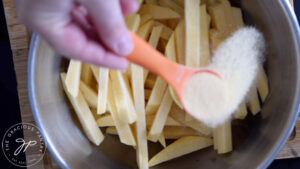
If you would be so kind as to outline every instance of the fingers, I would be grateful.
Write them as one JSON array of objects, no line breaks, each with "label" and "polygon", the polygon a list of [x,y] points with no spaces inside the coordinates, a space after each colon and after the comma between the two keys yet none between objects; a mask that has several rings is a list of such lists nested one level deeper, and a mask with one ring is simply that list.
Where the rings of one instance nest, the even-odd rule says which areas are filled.
[{"label": "fingers", "polygon": [[96,30],[102,43],[109,49],[118,55],[124,56],[129,54],[133,49],[133,44],[130,37],[122,14],[121,5],[119,0],[86,0],[81,3],[86,7],[90,14],[94,25],[96,26]]},{"label": "fingers", "polygon": [[137,11],[139,7],[138,1],[136,0],[120,0],[121,7],[123,15],[125,15],[125,16],[131,13],[133,13]]},{"label": "fingers", "polygon": [[100,66],[104,66],[106,67],[125,70],[128,66],[128,63],[126,59],[118,56],[110,52],[105,49],[98,43],[87,38],[85,34],[78,25],[71,23],[64,27],[61,31],[52,32],[48,32],[48,35],[44,35],[48,41],[54,48],[57,52],[68,57],[85,61],[86,62]]}]

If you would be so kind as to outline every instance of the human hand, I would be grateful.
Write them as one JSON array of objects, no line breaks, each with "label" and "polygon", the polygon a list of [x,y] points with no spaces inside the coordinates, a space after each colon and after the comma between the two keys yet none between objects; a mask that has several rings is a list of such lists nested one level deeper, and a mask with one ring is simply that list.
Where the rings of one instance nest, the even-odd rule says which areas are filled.
[{"label": "human hand", "polygon": [[124,16],[137,10],[138,6],[137,0],[15,0],[18,16],[21,21],[28,27],[39,34],[53,47],[55,51],[62,55],[72,58],[81,60],[90,63],[111,68],[126,69],[129,64],[124,56],[128,55],[133,50],[133,44],[132,42],[124,21]]}]

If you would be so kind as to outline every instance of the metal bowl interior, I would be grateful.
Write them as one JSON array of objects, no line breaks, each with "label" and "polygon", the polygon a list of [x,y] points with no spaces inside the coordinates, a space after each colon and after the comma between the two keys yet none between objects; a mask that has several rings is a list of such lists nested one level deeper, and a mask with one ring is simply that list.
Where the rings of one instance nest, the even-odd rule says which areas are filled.
[{"label": "metal bowl interior", "polygon": [[[300,46],[298,24],[287,1],[282,0],[278,1],[260,0],[242,0],[233,2],[233,4],[241,6],[246,23],[253,25],[260,29],[264,33],[267,44],[267,61],[266,66],[268,75],[270,80],[270,94],[263,106],[262,112],[258,115],[254,117],[250,115],[245,121],[235,121],[233,124],[233,135],[234,151],[226,155],[218,155],[210,148],[202,150],[154,167],[152,169],[174,168],[172,169],[187,168],[224,168],[239,169],[266,168],[283,146],[291,132],[297,118],[299,107],[299,48]],[[28,77],[29,96],[32,109],[37,125],[41,128],[43,136],[47,141],[49,150],[58,163],[63,168],[70,168],[74,169],[89,168],[137,168],[135,160],[135,150],[130,147],[121,144],[117,137],[107,136],[102,144],[98,148],[89,142],[76,124],[76,120],[71,113],[59,79],[59,74],[61,70],[62,58],[55,53],[39,36],[34,35],[31,44],[28,69],[29,73]],[[156,152],[159,147],[150,143],[150,156]]]}]

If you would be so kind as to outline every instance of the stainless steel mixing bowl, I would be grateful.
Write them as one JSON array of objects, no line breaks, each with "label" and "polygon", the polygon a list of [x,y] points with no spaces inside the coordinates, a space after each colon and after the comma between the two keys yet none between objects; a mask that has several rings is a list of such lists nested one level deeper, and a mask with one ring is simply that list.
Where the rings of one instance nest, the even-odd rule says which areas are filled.
[{"label": "stainless steel mixing bowl", "polygon": [[[233,122],[234,150],[232,153],[225,155],[218,155],[210,148],[205,149],[163,164],[153,167],[153,169],[171,168],[176,169],[182,168],[187,169],[194,169],[198,168],[207,169],[218,169],[222,168],[241,169],[266,168],[281,149],[287,140],[292,130],[298,115],[299,109],[299,78],[300,72],[299,49],[300,45],[298,24],[291,8],[286,0],[240,0],[232,3],[242,7],[246,23],[257,26],[264,34],[267,44],[267,70],[270,81],[270,94],[267,100],[263,106],[262,113],[254,117],[249,117],[244,122]],[[48,143],[48,147],[52,155],[62,168],[70,168],[74,169],[93,168],[114,169],[137,168],[135,161],[135,151],[130,147],[120,144],[117,137],[107,136],[100,147],[93,146],[86,138],[76,124],[76,118],[72,117],[59,79],[59,75],[62,59],[61,57],[56,55],[42,39],[35,34],[32,39],[29,57],[28,74],[28,82],[30,101],[34,117],[37,124],[41,129],[43,136]],[[157,148],[155,145],[149,145],[153,147],[150,154],[153,154]],[[236,127],[239,123],[240,127]]]}]

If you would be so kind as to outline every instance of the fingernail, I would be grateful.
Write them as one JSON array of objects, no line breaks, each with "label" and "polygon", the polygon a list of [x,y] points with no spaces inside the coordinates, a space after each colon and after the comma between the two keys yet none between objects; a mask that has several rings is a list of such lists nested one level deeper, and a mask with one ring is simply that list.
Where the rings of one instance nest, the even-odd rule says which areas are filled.
[{"label": "fingernail", "polygon": [[123,36],[119,41],[116,46],[116,50],[117,50],[116,52],[120,55],[125,56],[131,53],[133,49],[133,45],[131,39],[128,34],[127,34]]}]

